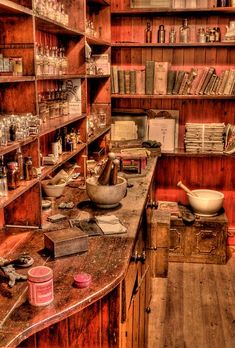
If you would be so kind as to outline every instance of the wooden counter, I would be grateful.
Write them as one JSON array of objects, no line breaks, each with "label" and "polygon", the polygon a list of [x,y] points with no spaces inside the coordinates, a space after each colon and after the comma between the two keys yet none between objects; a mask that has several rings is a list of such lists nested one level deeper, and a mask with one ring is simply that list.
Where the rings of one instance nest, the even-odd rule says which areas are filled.
[{"label": "wooden counter", "polygon": [[[35,259],[34,266],[45,264],[54,270],[54,290],[55,298],[52,304],[45,307],[34,307],[29,304],[27,298],[27,282],[18,282],[12,289],[8,288],[6,283],[1,282],[0,287],[0,347],[14,347],[31,335],[55,323],[61,322],[66,318],[76,313],[110,293],[123,279],[126,273],[147,199],[156,163],[156,158],[149,158],[147,176],[142,178],[128,180],[134,184],[133,188],[128,188],[127,196],[122,200],[121,205],[112,211],[127,228],[127,233],[120,235],[89,237],[89,251],[82,254],[59,258],[55,260],[45,254],[43,240],[43,230],[29,231],[10,231],[2,232],[0,239],[1,247],[0,256],[7,258],[13,258],[23,252],[28,252]],[[73,278],[74,274],[83,271],[92,275],[92,283],[89,288],[78,289],[73,286]],[[71,188],[65,196],[68,201],[70,194],[80,200],[80,195],[77,188]],[[93,215],[108,214],[109,210],[101,210],[87,209]],[[52,224],[46,228],[57,229],[66,226],[67,222],[59,225]],[[71,217],[78,217],[78,208],[66,213]],[[19,273],[26,274],[29,269],[20,269]]]}]

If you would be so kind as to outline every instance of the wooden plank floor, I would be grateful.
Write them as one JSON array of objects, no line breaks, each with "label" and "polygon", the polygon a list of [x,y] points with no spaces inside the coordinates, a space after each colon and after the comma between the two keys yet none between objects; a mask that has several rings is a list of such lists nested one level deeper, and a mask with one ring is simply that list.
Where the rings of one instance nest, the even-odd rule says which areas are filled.
[{"label": "wooden plank floor", "polygon": [[226,265],[193,264],[191,263],[169,263],[169,272],[167,281],[163,279],[154,279],[152,284],[153,288],[153,293],[149,323],[149,343],[148,348],[235,348],[235,252]]}]

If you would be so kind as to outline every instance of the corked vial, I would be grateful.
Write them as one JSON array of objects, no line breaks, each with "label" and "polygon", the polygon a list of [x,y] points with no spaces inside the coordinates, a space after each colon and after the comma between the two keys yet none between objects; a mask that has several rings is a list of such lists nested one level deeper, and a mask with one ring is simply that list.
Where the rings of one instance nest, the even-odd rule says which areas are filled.
[{"label": "corked vial", "polygon": [[52,269],[48,268],[50,267],[43,266],[32,267],[28,272],[28,299],[30,304],[34,306],[42,306],[50,304],[53,300],[54,299],[53,280],[53,274]]}]

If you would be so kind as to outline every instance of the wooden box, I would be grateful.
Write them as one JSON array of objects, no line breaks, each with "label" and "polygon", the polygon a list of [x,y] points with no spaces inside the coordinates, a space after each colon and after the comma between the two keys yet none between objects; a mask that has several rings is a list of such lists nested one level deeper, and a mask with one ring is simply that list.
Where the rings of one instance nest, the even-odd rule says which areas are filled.
[{"label": "wooden box", "polygon": [[63,230],[52,231],[44,234],[44,244],[45,248],[51,252],[55,258],[57,257],[74,254],[76,253],[83,252],[88,250],[88,235],[86,234],[78,228],[68,228]]},{"label": "wooden box", "polygon": [[169,261],[202,263],[221,264],[226,264],[226,252],[227,236],[228,222],[225,213],[224,213],[214,217],[197,217],[193,224],[189,225],[186,225],[181,218],[177,218],[171,219],[170,228],[170,238]]}]

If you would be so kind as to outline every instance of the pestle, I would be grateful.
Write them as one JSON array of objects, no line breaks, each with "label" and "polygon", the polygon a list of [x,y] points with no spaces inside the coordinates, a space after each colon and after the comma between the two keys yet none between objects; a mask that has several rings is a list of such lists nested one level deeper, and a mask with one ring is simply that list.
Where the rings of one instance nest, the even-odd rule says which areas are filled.
[{"label": "pestle", "polygon": [[115,158],[115,154],[111,152],[108,155],[108,159],[98,179],[98,183],[101,185],[108,185],[109,183],[111,170],[112,170],[113,161]]},{"label": "pestle", "polygon": [[114,159],[113,161],[113,165],[110,175],[110,180],[109,184],[112,185],[116,185],[117,183],[118,170],[120,161],[118,159]]},{"label": "pestle", "polygon": [[183,181],[179,181],[177,184],[177,186],[181,188],[186,192],[190,194],[192,196],[198,197],[198,195],[186,187],[182,182]]}]

